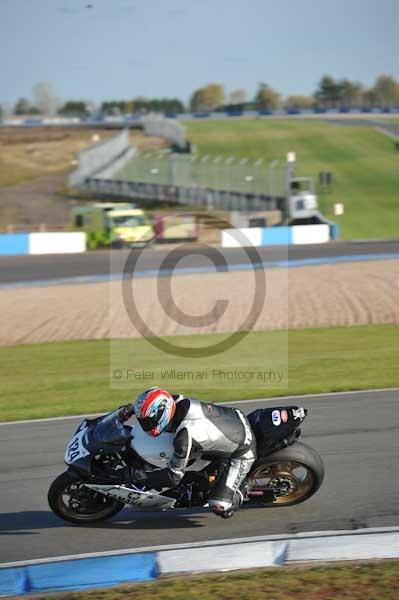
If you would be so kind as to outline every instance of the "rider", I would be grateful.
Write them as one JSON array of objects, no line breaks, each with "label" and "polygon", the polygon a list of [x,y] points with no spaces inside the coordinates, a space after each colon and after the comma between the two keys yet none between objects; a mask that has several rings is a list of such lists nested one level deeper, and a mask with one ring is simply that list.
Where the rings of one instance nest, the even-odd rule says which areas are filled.
[{"label": "rider", "polygon": [[164,432],[174,433],[174,451],[166,468],[146,472],[142,471],[134,473],[135,480],[139,479],[141,484],[157,488],[176,487],[183,477],[190,458],[197,458],[203,454],[224,459],[224,466],[215,484],[209,503],[210,508],[218,515],[228,519],[242,504],[243,496],[240,488],[255,459],[256,449],[256,442],[248,421],[244,414],[237,409],[206,403],[179,395],[173,395],[167,391],[156,387],[152,387],[140,394],[134,404],[127,405],[122,413],[123,418],[127,419],[134,413],[144,431],[154,438]]}]

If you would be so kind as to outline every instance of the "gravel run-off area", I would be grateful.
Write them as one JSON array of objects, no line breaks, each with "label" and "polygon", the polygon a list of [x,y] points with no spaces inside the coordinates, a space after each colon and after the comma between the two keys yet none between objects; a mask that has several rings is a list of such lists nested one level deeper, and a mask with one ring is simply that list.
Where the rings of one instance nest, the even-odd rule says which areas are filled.
[{"label": "gravel run-off area", "polygon": [[[380,260],[282,269],[278,268],[257,272],[259,294],[255,294],[255,272],[211,273],[175,276],[171,279],[150,277],[137,279],[126,285],[126,295],[134,298],[134,306],[146,327],[157,335],[172,335],[237,331],[250,314],[260,313],[252,329],[257,330],[338,326],[361,324],[399,323],[399,260]],[[139,337],[143,332],[131,307],[127,312],[122,295],[122,282],[114,281],[110,283],[93,283],[10,289],[0,291],[0,305],[2,325],[0,329],[0,345],[9,345],[78,339],[127,338]],[[263,283],[266,287],[266,296],[262,292]],[[170,293],[166,287],[170,280]]]}]

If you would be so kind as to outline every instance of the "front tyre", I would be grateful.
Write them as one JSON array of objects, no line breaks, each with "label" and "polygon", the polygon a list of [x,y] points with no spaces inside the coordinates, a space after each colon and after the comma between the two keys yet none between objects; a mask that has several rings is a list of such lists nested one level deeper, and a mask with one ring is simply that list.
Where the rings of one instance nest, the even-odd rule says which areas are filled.
[{"label": "front tyre", "polygon": [[263,492],[265,498],[264,506],[291,506],[303,502],[315,494],[322,484],[324,477],[324,468],[322,460],[318,453],[311,447],[301,442],[297,442],[291,446],[260,459],[255,462],[248,478],[251,486],[250,495],[251,500],[255,501],[261,497]]},{"label": "front tyre", "polygon": [[57,477],[50,486],[48,493],[48,502],[51,509],[57,516],[66,521],[76,524],[88,524],[103,521],[115,515],[123,508],[124,504],[92,490],[84,486],[84,483],[67,471]]}]

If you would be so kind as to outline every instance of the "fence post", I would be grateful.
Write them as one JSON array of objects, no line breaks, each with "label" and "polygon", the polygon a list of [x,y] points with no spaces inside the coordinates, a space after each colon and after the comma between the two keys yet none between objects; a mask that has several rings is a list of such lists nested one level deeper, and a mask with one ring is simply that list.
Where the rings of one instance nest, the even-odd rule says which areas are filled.
[{"label": "fence post", "polygon": [[288,152],[287,155],[285,170],[285,209],[286,217],[288,217],[290,211],[289,202],[289,198],[291,194],[291,181],[294,175],[295,171],[296,156],[295,152]]},{"label": "fence post", "polygon": [[175,176],[174,171],[175,171],[174,167],[175,159],[175,155],[176,154],[172,153],[169,158],[169,185],[174,186],[175,184]]},{"label": "fence post", "polygon": [[[240,160],[239,165],[240,166],[239,173],[240,180],[239,183],[239,188],[241,188],[237,191],[242,191],[242,181],[245,181],[245,166],[248,161],[248,158],[244,158]],[[245,192],[245,188],[244,186],[244,190]]]},{"label": "fence post", "polygon": [[234,157],[230,157],[225,160],[226,169],[226,189],[230,195],[232,191],[232,166],[231,166],[235,159]]},{"label": "fence post", "polygon": [[222,156],[218,156],[212,161],[213,163],[213,186],[215,190],[219,189],[219,182],[220,178],[218,176],[217,164],[219,163],[222,158]]},{"label": "fence post", "polygon": [[196,168],[196,164],[197,156],[192,156],[190,159],[190,164],[191,170],[190,168],[191,174],[190,172],[191,178],[191,184],[197,185]]},{"label": "fence post", "polygon": [[199,182],[201,186],[202,187],[207,187],[206,182],[206,162],[210,159],[209,155],[205,155],[205,156],[201,158],[200,162],[201,164],[200,175],[201,181]]},{"label": "fence post", "polygon": [[279,161],[277,160],[273,160],[269,165],[269,193],[270,199],[272,199],[273,200],[276,195],[275,184],[275,168],[277,165]]},{"label": "fence post", "polygon": [[260,196],[261,192],[260,190],[261,186],[260,175],[260,167],[263,162],[263,159],[258,159],[254,164],[254,184],[253,189],[256,200],[257,207],[259,208],[260,206]]}]

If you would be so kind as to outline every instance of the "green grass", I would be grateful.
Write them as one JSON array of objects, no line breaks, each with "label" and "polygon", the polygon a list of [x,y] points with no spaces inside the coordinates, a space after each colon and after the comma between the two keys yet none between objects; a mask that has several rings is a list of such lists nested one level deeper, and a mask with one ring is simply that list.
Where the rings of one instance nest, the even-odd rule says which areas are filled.
[{"label": "green grass", "polygon": [[[327,217],[336,219],[333,214],[333,203],[344,202],[345,214],[337,219],[341,227],[341,237],[345,239],[378,238],[397,238],[399,234],[399,155],[391,138],[368,127],[351,127],[319,121],[291,120],[255,120],[194,121],[186,124],[189,139],[197,146],[200,155],[247,157],[253,161],[262,158],[265,165],[275,159],[285,160],[287,152],[295,150],[297,157],[298,175],[314,176],[317,182],[319,171],[332,171],[334,175],[333,192],[319,195],[320,207]],[[143,161],[137,163],[141,180],[147,172],[147,181],[167,180],[166,159],[160,164],[158,159],[145,168]],[[189,169],[181,168],[175,172],[180,184],[189,185],[190,173]],[[213,185],[214,173],[209,166],[207,172],[208,184]],[[252,192],[253,183],[245,183],[240,170],[240,190],[244,184]],[[262,177],[262,181],[266,181],[268,174],[265,166]],[[159,174],[151,174],[151,168],[159,168]],[[238,181],[233,181],[235,189]],[[264,189],[268,191],[267,184]]]},{"label": "green grass", "polygon": [[397,600],[399,585],[399,561],[390,561],[381,563],[318,566],[310,568],[291,568],[269,569],[210,575],[200,575],[188,577],[158,580],[150,583],[89,592],[54,594],[38,597],[47,600],[58,598],[65,600],[151,600],[155,598],[162,600],[232,600],[237,598],[244,600]]},{"label": "green grass", "polygon": [[189,122],[187,126],[189,139],[197,145],[200,153],[240,157],[261,158],[268,162],[277,158],[284,159],[288,151],[296,151],[299,174],[317,177],[320,171],[332,170],[334,177],[333,193],[323,195],[320,199],[321,208],[327,216],[333,218],[333,203],[340,202],[345,203],[345,214],[339,218],[342,237],[346,239],[363,238],[382,238],[399,237],[399,155],[394,146],[394,141],[387,136],[370,128],[343,126],[318,121],[280,120]]},{"label": "green grass", "polygon": [[[286,334],[282,332],[255,332],[250,334],[229,352],[205,359],[176,358],[155,349],[144,339],[121,341],[112,345],[112,363],[110,367],[110,342],[103,340],[39,344],[0,348],[1,377],[0,382],[0,421],[67,415],[106,411],[132,400],[139,391],[156,384],[210,401],[229,401],[289,394],[300,394],[399,386],[399,375],[397,367],[399,363],[398,325],[381,325],[340,328],[290,330],[288,336],[288,359],[284,365]],[[258,381],[230,383],[212,379],[212,369],[218,369],[262,372],[271,366],[283,368],[284,376],[282,384]],[[130,378],[128,388],[125,380],[114,381],[111,388],[110,370],[117,367],[124,371],[129,368],[139,372],[144,369],[152,373],[151,377],[143,381]],[[162,378],[162,371],[173,368],[183,370],[205,371],[210,377],[202,380],[178,380],[173,377]],[[196,336],[167,339],[185,344],[198,341],[202,344],[218,341],[222,336]],[[264,358],[275,353],[275,360]],[[288,364],[288,387],[286,368]]]}]

